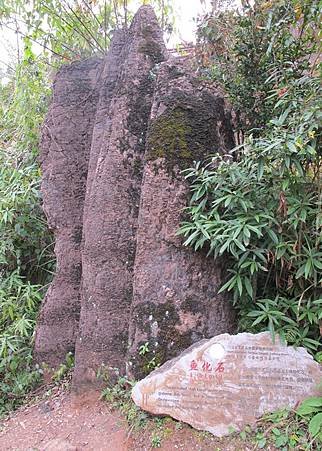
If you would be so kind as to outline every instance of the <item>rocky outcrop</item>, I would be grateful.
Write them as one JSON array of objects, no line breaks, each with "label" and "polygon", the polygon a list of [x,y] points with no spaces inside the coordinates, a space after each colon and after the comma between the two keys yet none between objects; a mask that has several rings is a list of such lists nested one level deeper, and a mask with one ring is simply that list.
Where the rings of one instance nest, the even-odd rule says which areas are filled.
[{"label": "rocky outcrop", "polygon": [[[74,373],[74,386],[78,388],[96,381],[96,372],[102,365],[139,376],[145,374],[150,361],[159,364],[201,338],[228,331],[234,327],[234,316],[230,304],[217,294],[222,270],[219,263],[184,248],[176,232],[182,218],[182,209],[188,201],[188,188],[180,170],[215,151],[224,152],[233,146],[232,129],[223,96],[217,89],[200,81],[186,59],[169,59],[152,7],[145,6],[140,8],[129,30],[118,31],[114,36],[109,52],[103,60],[90,60],[65,67],[56,77],[52,105],[43,131],[42,154],[44,209],[56,236],[57,273],[43,306],[37,330],[35,353],[37,360],[56,365],[68,351],[76,349],[76,365]],[[139,347],[147,343],[149,351],[139,358]]]},{"label": "rocky outcrop", "polygon": [[97,367],[103,362],[113,368],[125,369],[125,359],[127,350],[129,317],[132,298],[133,274],[133,264],[135,255],[137,222],[139,208],[143,160],[145,148],[145,139],[154,91],[154,78],[152,74],[155,65],[166,58],[166,51],[155,15],[151,8],[142,8],[136,16],[126,37],[124,46],[120,57],[122,64],[108,113],[109,123],[100,149],[95,171],[90,172],[88,180],[89,188],[85,199],[86,213],[84,220],[84,243],[83,258],[82,301],[79,338],[76,348],[77,366],[75,372],[75,380],[82,382],[95,380]]},{"label": "rocky outcrop", "polygon": [[[192,165],[194,160],[203,160],[211,153],[224,152],[234,145],[229,119],[222,95],[198,79],[187,60],[177,58],[161,64],[158,76],[148,130],[138,226],[130,332],[129,371],[137,377],[143,376],[151,369],[151,365],[157,365],[175,356],[182,350],[201,339],[232,330],[234,326],[230,304],[218,291],[222,281],[220,264],[202,254],[182,246],[182,238],[176,235],[182,219],[182,212],[187,203],[189,188],[181,171]],[[140,355],[139,349],[148,342],[148,351]]]},{"label": "rocky outcrop", "polygon": [[94,122],[98,99],[99,81],[102,63],[101,59],[89,59],[62,68],[57,75],[54,85],[52,102],[42,129],[41,152],[40,158],[42,171],[42,180],[41,189],[43,197],[43,207],[47,217],[49,227],[53,230],[55,237],[55,252],[57,260],[56,274],[52,283],[47,292],[38,321],[35,345],[35,357],[40,362],[45,361],[51,365],[56,365],[65,358],[66,353],[75,349],[75,341],[77,337],[80,311],[81,251],[83,212],[88,166]]}]

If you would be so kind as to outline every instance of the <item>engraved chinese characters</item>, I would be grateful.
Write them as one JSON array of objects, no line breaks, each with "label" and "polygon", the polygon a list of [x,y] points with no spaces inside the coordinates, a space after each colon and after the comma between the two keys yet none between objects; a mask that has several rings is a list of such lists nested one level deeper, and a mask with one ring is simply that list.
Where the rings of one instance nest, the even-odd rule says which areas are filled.
[{"label": "engraved chinese characters", "polygon": [[192,346],[178,357],[168,362],[141,381],[137,383],[132,392],[133,399],[137,405],[152,413],[170,415],[177,419],[188,423],[197,429],[206,430],[217,436],[227,435],[231,429],[242,429],[245,425],[254,423],[256,419],[265,413],[285,407],[293,407],[305,397],[319,394],[318,387],[322,377],[321,366],[302,348],[295,349],[282,344],[277,338],[274,344],[269,333],[253,334],[244,333],[233,336],[228,334],[219,335],[209,340],[204,340]]}]

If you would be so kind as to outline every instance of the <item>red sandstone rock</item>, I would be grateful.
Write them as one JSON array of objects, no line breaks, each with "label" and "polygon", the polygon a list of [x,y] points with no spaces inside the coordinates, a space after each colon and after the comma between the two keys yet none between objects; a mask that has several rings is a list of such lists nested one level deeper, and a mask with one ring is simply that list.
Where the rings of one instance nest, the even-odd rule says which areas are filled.
[{"label": "red sandstone rock", "polygon": [[165,59],[166,52],[161,33],[156,17],[151,7],[142,7],[136,15],[126,38],[121,57],[122,65],[108,113],[108,128],[99,152],[95,171],[91,172],[88,183],[91,187],[86,196],[86,215],[84,219],[84,239],[82,285],[82,302],[79,337],[76,349],[76,364],[74,380],[76,386],[88,381],[95,382],[96,370],[103,364],[111,368],[125,369],[125,358],[128,342],[128,329],[130,309],[132,300],[133,266],[136,244],[136,233],[142,173],[142,159],[144,155],[146,131],[152,103],[154,88],[154,79],[152,71],[156,64]]},{"label": "red sandstone rock", "polygon": [[[230,303],[218,293],[222,280],[220,264],[200,253],[196,253],[182,245],[182,238],[175,235],[183,218],[183,208],[188,204],[189,188],[180,170],[192,165],[194,160],[204,159],[214,152],[226,152],[233,147],[233,137],[228,113],[222,96],[216,89],[199,81],[188,61],[178,58],[161,64],[156,87],[148,133],[140,207],[134,275],[130,338],[129,372],[137,378],[145,375],[151,368],[151,359],[156,363],[164,362],[195,342],[223,332],[232,331],[234,327],[234,318]],[[139,348],[147,342],[150,351],[140,356]]]},{"label": "red sandstone rock", "polygon": [[98,59],[89,59],[62,68],[57,75],[54,84],[52,102],[42,131],[41,154],[43,208],[46,214],[49,226],[54,231],[57,262],[56,274],[44,300],[37,326],[35,348],[35,359],[40,362],[44,361],[56,367],[64,358],[68,351],[74,351],[80,310],[81,250],[83,211],[88,162],[98,95],[98,79],[102,61]]},{"label": "red sandstone rock", "polygon": [[[95,383],[97,370],[103,366],[125,372],[125,363],[128,358],[128,372],[140,376],[146,371],[149,357],[159,363],[177,354],[200,338],[231,330],[234,326],[234,316],[231,304],[216,293],[221,282],[222,265],[184,248],[176,232],[181,220],[181,209],[188,203],[188,187],[180,171],[196,160],[204,158],[212,152],[225,152],[233,146],[232,130],[223,95],[215,88],[200,81],[186,60],[181,59],[164,62],[168,57],[152,7],[142,6],[129,29],[117,32],[113,38],[110,50],[104,60],[91,59],[64,67],[56,77],[53,100],[43,129],[42,158],[44,208],[56,239],[57,273],[45,299],[37,328],[35,354],[36,360],[58,365],[67,352],[76,349],[74,387],[79,388],[89,383]],[[139,346],[147,342],[154,352],[138,360]]]},{"label": "red sandstone rock", "polygon": [[[100,152],[105,153],[106,149],[106,143],[109,138],[112,121],[109,112],[115,90],[122,65],[123,49],[127,34],[125,30],[115,30],[111,42],[110,47],[105,58],[102,62],[102,68],[99,79],[99,97],[94,122],[93,132],[91,144],[86,187],[86,197],[90,200],[92,183],[95,179],[95,175],[98,169],[97,164]],[[87,217],[86,208],[90,202],[86,200],[83,218]]]}]

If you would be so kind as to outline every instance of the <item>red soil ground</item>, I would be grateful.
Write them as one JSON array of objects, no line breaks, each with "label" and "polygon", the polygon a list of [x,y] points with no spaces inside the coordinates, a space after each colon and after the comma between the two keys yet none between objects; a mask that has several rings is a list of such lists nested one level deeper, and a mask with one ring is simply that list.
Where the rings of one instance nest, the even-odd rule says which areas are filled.
[{"label": "red soil ground", "polygon": [[246,451],[254,448],[238,440],[228,437],[224,439],[217,439],[208,434],[200,433],[185,425],[178,427],[178,423],[171,421],[157,430],[152,420],[147,427],[136,432],[131,431],[128,425],[119,413],[111,410],[106,402],[99,400],[97,394],[82,399],[73,397],[67,390],[55,387],[50,394],[33,399],[30,403],[11,414],[9,418],[0,421],[0,451],[121,451],[148,451],[153,449],[151,439],[155,435],[160,435],[161,443],[158,449],[166,451]]}]

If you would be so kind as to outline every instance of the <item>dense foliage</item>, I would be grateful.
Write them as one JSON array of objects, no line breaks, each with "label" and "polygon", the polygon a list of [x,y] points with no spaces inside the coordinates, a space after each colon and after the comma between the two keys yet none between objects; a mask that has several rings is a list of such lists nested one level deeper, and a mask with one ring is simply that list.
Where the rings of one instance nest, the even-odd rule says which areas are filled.
[{"label": "dense foliage", "polygon": [[[191,184],[192,197],[190,206],[186,210],[188,220],[182,224],[180,232],[188,237],[184,243],[197,249],[204,248],[215,257],[222,256],[227,265],[229,278],[220,290],[230,293],[238,311],[240,329],[255,332],[266,330],[277,331],[290,343],[307,347],[313,353],[321,348],[319,325],[322,319],[322,254],[321,113],[321,85],[317,70],[318,38],[321,11],[317,1],[301,1],[286,0],[272,3],[256,1],[253,8],[246,8],[242,15],[228,13],[228,19],[234,24],[230,36],[224,35],[224,42],[234,43],[226,55],[216,43],[208,42],[206,49],[206,63],[203,68],[206,75],[214,77],[224,84],[233,106],[239,113],[239,126],[245,134],[244,143],[227,155],[216,155],[206,163],[199,163],[184,173]],[[204,26],[213,27],[224,20],[220,13]]]},{"label": "dense foliage", "polygon": [[[47,62],[55,66],[64,62],[80,59],[97,54],[104,54],[108,47],[114,30],[123,27],[128,27],[138,4],[130,0],[89,1],[83,0],[34,0],[30,2],[23,0],[0,0],[0,23],[3,29],[16,33],[25,38],[30,46],[37,44],[41,47],[41,54],[47,58]],[[172,33],[174,21],[174,13],[170,0],[155,0],[148,2],[142,0],[142,4],[148,3],[153,5],[158,16],[163,29],[168,34]]]},{"label": "dense foliage", "polygon": [[52,237],[48,231],[40,206],[39,190],[40,174],[36,159],[38,144],[38,130],[47,106],[47,84],[43,76],[41,61],[37,61],[28,48],[24,58],[17,67],[15,77],[6,85],[1,87],[0,144],[0,395],[0,414],[19,402],[26,389],[33,386],[39,379],[40,373],[33,370],[31,353],[34,327],[44,285],[48,282],[52,268]]},{"label": "dense foliage", "polygon": [[[301,77],[304,72],[316,68],[320,53],[319,39],[321,31],[319,27],[321,8],[320,3],[316,0],[281,0],[274,2],[256,0],[251,8],[248,1],[243,1],[244,9],[238,14],[232,10],[217,10],[217,13],[203,18],[199,25],[198,38],[198,58],[204,74],[220,81],[228,93],[238,119],[237,127],[244,132],[251,130],[253,135],[259,135],[273,115],[278,114],[273,109],[276,102],[274,96],[270,98],[270,94],[274,88],[284,89],[293,80]],[[309,70],[308,59],[312,62]]]}]

